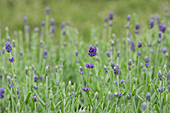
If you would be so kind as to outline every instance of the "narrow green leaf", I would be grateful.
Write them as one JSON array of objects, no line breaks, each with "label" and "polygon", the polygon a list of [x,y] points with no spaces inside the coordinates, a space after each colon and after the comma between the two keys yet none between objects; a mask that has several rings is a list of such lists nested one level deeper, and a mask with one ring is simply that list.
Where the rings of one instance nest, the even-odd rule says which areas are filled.
[{"label": "narrow green leaf", "polygon": [[26,105],[28,102],[32,92],[30,91],[28,95],[27,96],[26,101]]}]

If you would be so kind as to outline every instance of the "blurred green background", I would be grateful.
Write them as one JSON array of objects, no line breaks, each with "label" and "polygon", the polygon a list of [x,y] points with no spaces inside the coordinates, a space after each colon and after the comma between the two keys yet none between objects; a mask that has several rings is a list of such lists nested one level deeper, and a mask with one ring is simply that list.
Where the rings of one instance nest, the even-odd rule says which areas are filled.
[{"label": "blurred green background", "polygon": [[41,25],[41,21],[46,19],[45,18],[45,7],[48,6],[50,7],[50,17],[53,17],[55,20],[55,24],[57,28],[57,31],[59,31],[61,22],[65,22],[70,21],[71,25],[79,30],[82,35],[86,37],[87,36],[89,36],[90,29],[93,23],[97,28],[101,28],[103,27],[104,19],[108,15],[110,11],[114,11],[113,31],[117,36],[121,36],[122,32],[124,32],[124,28],[126,20],[128,14],[131,14],[136,13],[138,18],[138,20],[142,25],[147,24],[148,24],[151,17],[151,15],[158,14],[163,18],[165,6],[166,7],[170,7],[170,0],[0,0],[0,20],[2,27],[9,26],[10,30],[17,30],[21,29],[22,30],[24,29],[23,24],[23,17],[26,16],[28,17],[28,23],[31,27],[32,28]]}]

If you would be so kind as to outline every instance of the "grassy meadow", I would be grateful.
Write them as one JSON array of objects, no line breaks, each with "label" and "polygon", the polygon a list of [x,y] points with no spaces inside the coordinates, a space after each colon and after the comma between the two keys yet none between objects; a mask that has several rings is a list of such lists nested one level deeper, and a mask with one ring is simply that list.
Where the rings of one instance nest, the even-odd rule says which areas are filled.
[{"label": "grassy meadow", "polygon": [[169,54],[170,38],[170,2],[167,0],[157,1],[159,0],[112,0],[60,0],[14,0],[0,0],[0,91],[0,109],[2,113],[93,113],[170,113],[170,59]]}]

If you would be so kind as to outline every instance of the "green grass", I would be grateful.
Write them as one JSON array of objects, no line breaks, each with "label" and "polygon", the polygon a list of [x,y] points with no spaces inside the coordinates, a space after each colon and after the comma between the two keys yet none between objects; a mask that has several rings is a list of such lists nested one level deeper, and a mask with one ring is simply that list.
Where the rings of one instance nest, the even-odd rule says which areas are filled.
[{"label": "green grass", "polygon": [[170,1],[168,0],[162,0],[164,1],[156,0],[15,0],[15,2],[12,0],[1,0],[0,3],[0,21],[3,27],[8,26],[10,26],[10,29],[15,30],[23,29],[23,17],[26,16],[28,17],[28,22],[30,26],[31,24],[31,28],[38,26],[40,26],[41,22],[41,21],[45,19],[44,15],[45,13],[45,7],[48,6],[50,7],[50,17],[52,17],[55,19],[55,23],[57,27],[57,31],[59,31],[60,26],[61,22],[63,22],[70,21],[72,26],[79,29],[80,33],[87,39],[89,39],[85,37],[89,37],[89,28],[91,28],[93,24],[100,29],[102,28],[103,24],[104,17],[108,16],[109,12],[112,11],[114,12],[114,23],[113,31],[117,36],[122,37],[124,33],[125,30],[123,29],[125,20],[126,20],[128,14],[132,14],[136,13],[138,16],[138,18],[143,18],[138,21],[143,25],[148,24],[148,21],[152,14],[160,14],[162,17],[165,6],[166,7],[170,7]]}]

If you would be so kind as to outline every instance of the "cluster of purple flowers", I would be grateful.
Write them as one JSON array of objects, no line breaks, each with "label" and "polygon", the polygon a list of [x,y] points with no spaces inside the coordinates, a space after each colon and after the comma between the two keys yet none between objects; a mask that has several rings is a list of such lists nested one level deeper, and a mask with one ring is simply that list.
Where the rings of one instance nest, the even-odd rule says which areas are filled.
[{"label": "cluster of purple flowers", "polygon": [[83,75],[84,73],[83,72],[83,68],[84,67],[80,66],[80,74]]},{"label": "cluster of purple flowers", "polygon": [[150,47],[152,46],[152,43],[149,44],[148,42],[147,46]]},{"label": "cluster of purple flowers", "polygon": [[10,43],[11,42],[6,42],[5,46],[7,47],[5,47],[7,52],[11,52],[12,51],[12,47]]},{"label": "cluster of purple flowers", "polygon": [[158,75],[159,79],[160,80],[164,79],[162,78],[163,76],[163,74],[159,73]]},{"label": "cluster of purple flowers", "polygon": [[163,91],[163,86],[160,90],[160,88],[156,89],[158,90],[158,92],[162,93]]},{"label": "cluster of purple flowers", "polygon": [[146,55],[144,58],[146,64],[145,65],[147,68],[149,65],[149,59]]},{"label": "cluster of purple flowers", "polygon": [[25,17],[23,18],[24,24],[25,26],[27,23],[27,17]]},{"label": "cluster of purple flowers", "polygon": [[141,48],[142,46],[142,42],[140,41],[137,46],[139,47],[137,48]]},{"label": "cluster of purple flowers", "polygon": [[91,88],[87,88],[85,87],[81,89],[84,91],[89,91],[90,89]]},{"label": "cluster of purple flowers", "polygon": [[119,97],[123,95],[121,93],[117,93],[113,95]]},{"label": "cluster of purple flowers", "polygon": [[161,51],[165,54],[167,51],[167,49],[165,48],[159,50]]},{"label": "cluster of purple flowers", "polygon": [[[76,57],[78,57],[78,51],[76,49],[75,52]],[[76,62],[79,63],[80,63],[80,60],[77,59]]]},{"label": "cluster of purple flowers", "polygon": [[132,61],[131,58],[128,62],[128,66],[129,64],[128,69],[129,70],[131,70],[131,67],[130,66],[132,65]]},{"label": "cluster of purple flowers", "polygon": [[25,74],[28,75],[28,72],[29,70],[27,66],[25,69]]},{"label": "cluster of purple flowers", "polygon": [[45,59],[47,56],[47,52],[48,52],[46,48],[43,53],[43,58]]},{"label": "cluster of purple flowers", "polygon": [[117,52],[117,57],[121,56],[120,55],[120,51]]},{"label": "cluster of purple flowers", "polygon": [[135,44],[132,40],[130,42],[132,52],[133,51],[135,51]]},{"label": "cluster of purple flowers", "polygon": [[46,7],[46,15],[49,15],[50,8],[48,7]]},{"label": "cluster of purple flowers", "polygon": [[86,64],[86,67],[89,68],[94,68],[94,65],[92,64]]},{"label": "cluster of purple flowers", "polygon": [[19,93],[19,90],[17,88],[17,93],[19,99],[21,96]]},{"label": "cluster of purple flowers", "polygon": [[45,22],[43,20],[41,23],[41,26],[45,26]]},{"label": "cluster of purple flowers", "polygon": [[139,32],[139,27],[140,27],[139,23],[136,23],[135,28],[136,29],[135,33],[138,34]]},{"label": "cluster of purple flowers", "polygon": [[61,26],[62,34],[65,35],[66,34],[65,31],[65,23],[63,22],[62,21]]},{"label": "cluster of purple flowers", "polygon": [[20,60],[24,59],[23,58],[22,55],[23,57],[23,52],[21,50],[20,52]]},{"label": "cluster of purple flowers", "polygon": [[154,19],[151,19],[149,25],[150,28],[152,29],[154,26]]},{"label": "cluster of purple flowers", "polygon": [[38,82],[38,75],[35,75],[34,78],[34,82]]},{"label": "cluster of purple flowers", "polygon": [[104,65],[104,69],[106,74],[108,73],[108,69],[106,65]]},{"label": "cluster of purple flowers", "polygon": [[128,23],[129,22],[131,18],[131,15],[128,15],[127,18]]},{"label": "cluster of purple flowers", "polygon": [[146,94],[146,100],[149,101],[150,101],[150,96],[151,96],[149,92]]},{"label": "cluster of purple flowers", "polygon": [[113,70],[115,66],[115,65],[114,61],[113,63],[112,61],[111,64],[110,64],[112,68]]},{"label": "cluster of purple flowers", "polygon": [[111,54],[108,50],[106,54],[108,58],[109,56],[110,58]]},{"label": "cluster of purple flowers", "polygon": [[166,26],[163,24],[159,24],[159,30],[163,33],[165,33],[166,29]]},{"label": "cluster of purple flowers", "polygon": [[119,75],[119,67],[117,66],[115,66],[113,70],[114,70],[114,74],[117,75]]},{"label": "cluster of purple flowers", "polygon": [[113,18],[113,14],[114,16],[113,12],[110,12],[109,17],[110,20],[114,19]]},{"label": "cluster of purple flowers", "polygon": [[1,87],[3,88],[0,88],[0,98],[4,98],[5,88]]},{"label": "cluster of purple flowers", "polygon": [[76,94],[76,93],[72,93],[70,97],[72,100],[73,96],[75,96]]},{"label": "cluster of purple flowers", "polygon": [[78,57],[78,52],[79,51],[75,50],[76,57]]},{"label": "cluster of purple flowers", "polygon": [[14,61],[14,57],[12,57],[8,59],[10,60],[8,61],[13,62]]},{"label": "cluster of purple flowers", "polygon": [[131,92],[127,97],[128,101],[132,96]]},{"label": "cluster of purple flowers", "polygon": [[37,97],[35,96],[33,96],[33,102],[37,102]]},{"label": "cluster of purple flowers", "polygon": [[88,55],[92,57],[96,55],[97,49],[95,45],[95,47],[91,46],[89,49],[89,51]]}]

